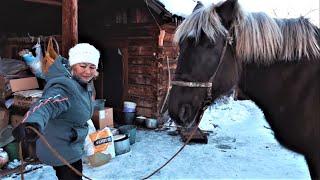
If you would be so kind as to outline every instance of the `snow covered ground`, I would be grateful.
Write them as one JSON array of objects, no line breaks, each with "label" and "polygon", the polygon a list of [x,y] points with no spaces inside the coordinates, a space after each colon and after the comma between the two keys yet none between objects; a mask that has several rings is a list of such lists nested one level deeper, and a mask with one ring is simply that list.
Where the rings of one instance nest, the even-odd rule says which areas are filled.
[{"label": "snow covered ground", "polygon": [[[210,107],[204,114],[200,127],[204,129],[213,131],[208,138],[209,142],[205,145],[201,144],[194,144],[186,146],[184,150],[170,163],[158,173],[154,175],[151,179],[259,179],[310,179],[307,166],[302,156],[287,150],[280,146],[274,138],[273,133],[270,129],[261,111],[255,104],[250,101],[234,101],[226,97]],[[158,132],[146,130],[138,130],[136,143],[131,146],[131,152],[116,157],[106,164],[102,166],[94,168],[84,165],[84,174],[93,179],[101,180],[108,179],[140,179],[147,176],[164,163],[183,145],[179,136],[171,136],[165,131]],[[25,179],[39,180],[42,179],[51,180],[56,179],[54,171],[50,166],[45,166],[25,175]],[[3,179],[19,179],[21,178],[12,176]]]}]

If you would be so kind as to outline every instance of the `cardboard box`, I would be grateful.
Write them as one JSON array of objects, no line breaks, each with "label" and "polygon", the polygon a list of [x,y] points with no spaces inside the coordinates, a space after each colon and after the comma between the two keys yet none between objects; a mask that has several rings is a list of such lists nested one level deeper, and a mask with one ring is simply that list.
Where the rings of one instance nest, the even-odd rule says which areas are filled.
[{"label": "cardboard box", "polygon": [[7,109],[3,108],[0,107],[0,129],[2,129],[6,127],[7,127],[7,126],[9,123],[9,111]]},{"label": "cardboard box", "polygon": [[17,77],[6,76],[0,75],[0,102],[3,103],[4,103],[6,99],[10,97],[12,94],[13,93],[19,91],[26,90],[39,88],[38,82],[36,78],[34,77],[23,78],[15,79],[13,79]]},{"label": "cardboard box", "polygon": [[9,81],[11,90],[13,92],[23,91],[26,90],[35,89],[39,88],[39,85],[37,80],[36,77],[27,77],[29,78],[12,79]]},{"label": "cardboard box", "polygon": [[26,109],[30,108],[33,103],[39,100],[39,99],[42,95],[43,90],[29,90],[25,91],[21,91],[14,93],[14,98],[13,106],[18,107],[25,109]]},{"label": "cardboard box", "polygon": [[108,107],[107,107],[103,110],[95,110],[93,115],[92,120],[94,125],[97,130],[102,129],[105,127],[112,127],[114,126],[113,121],[113,109]]},{"label": "cardboard box", "polygon": [[16,114],[10,116],[10,121],[11,125],[15,128],[16,127],[20,124],[24,117],[25,116],[19,115],[14,115]]}]

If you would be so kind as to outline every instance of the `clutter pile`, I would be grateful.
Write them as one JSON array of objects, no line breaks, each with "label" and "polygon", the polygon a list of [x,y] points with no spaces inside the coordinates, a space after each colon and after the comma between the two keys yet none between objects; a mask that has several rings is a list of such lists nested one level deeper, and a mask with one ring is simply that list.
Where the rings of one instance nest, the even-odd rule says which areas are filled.
[{"label": "clutter pile", "polygon": [[[32,46],[31,49],[22,49],[19,53],[20,59],[16,59],[0,58],[0,178],[4,173],[6,169],[12,171],[18,169],[17,166],[11,166],[19,161],[19,145],[12,135],[12,130],[22,122],[25,115],[33,103],[41,97],[43,92],[40,88],[44,87],[46,74],[50,66],[59,54],[59,47],[55,39],[50,37],[47,42],[47,47],[42,49],[40,42],[42,42],[39,37],[35,45]],[[136,132],[138,128],[145,127],[151,129],[157,128],[158,124],[156,119],[137,116],[136,108],[137,104],[135,102],[125,101],[122,112],[123,125],[115,127],[113,119],[113,108],[109,107],[105,107],[105,99],[96,99],[94,102],[94,112],[92,117],[88,122],[90,129],[85,142],[85,154],[83,158],[83,162],[88,164],[93,167],[100,166],[107,163],[117,156],[130,152],[136,140]],[[27,163],[34,163],[37,159],[35,149],[35,143],[22,144],[23,158]]]},{"label": "clutter pile", "polygon": [[105,106],[105,99],[96,99],[94,103],[95,104],[93,118],[88,121],[89,127],[89,132],[86,138],[85,146],[86,154],[84,158],[84,162],[94,167],[100,166],[109,162],[113,158],[120,155],[130,152],[132,150],[132,146],[136,141],[136,133],[138,128],[146,127],[152,129],[157,128],[158,124],[156,119],[152,118],[148,118],[141,116],[136,116],[136,103],[128,101],[124,101],[123,111],[123,120],[121,125],[117,124],[118,126],[115,128],[113,120],[113,109]]},{"label": "clutter pile", "polygon": [[[43,92],[40,87],[43,87],[45,76],[42,69],[47,66],[43,66],[44,58],[40,42],[42,41],[39,37],[38,40],[30,49],[21,49],[18,53],[21,59],[0,58],[0,150],[1,172],[5,169],[10,169],[9,162],[13,162],[15,159],[19,159],[19,152],[18,144],[12,135],[12,130],[20,124],[31,105],[41,97]],[[25,161],[30,162],[36,161],[35,143],[22,143],[23,157]],[[53,37],[49,37],[49,42],[53,41]],[[5,157],[9,157],[7,162]]]}]

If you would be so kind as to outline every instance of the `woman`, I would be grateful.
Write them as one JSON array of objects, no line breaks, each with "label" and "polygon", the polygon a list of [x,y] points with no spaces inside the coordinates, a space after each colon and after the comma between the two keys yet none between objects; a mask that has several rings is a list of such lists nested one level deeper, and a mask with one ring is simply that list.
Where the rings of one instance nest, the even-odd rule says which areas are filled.
[{"label": "woman", "polygon": [[36,145],[37,157],[44,163],[53,166],[56,172],[58,179],[82,179],[77,175],[68,167],[61,162],[47,147],[37,136],[37,135],[25,126],[32,126],[36,128],[42,133],[49,143],[53,147],[75,168],[82,172],[82,162],[81,157],[83,153],[85,138],[88,132],[87,120],[91,118],[93,111],[92,99],[93,85],[92,79],[97,75],[97,70],[100,54],[98,50],[92,45],[85,43],[80,43],[69,50],[69,61],[61,56],[57,58],[53,65],[49,69],[46,79],[47,82],[41,99],[32,106],[26,114],[22,122],[13,132],[14,137],[19,141],[36,141]]}]

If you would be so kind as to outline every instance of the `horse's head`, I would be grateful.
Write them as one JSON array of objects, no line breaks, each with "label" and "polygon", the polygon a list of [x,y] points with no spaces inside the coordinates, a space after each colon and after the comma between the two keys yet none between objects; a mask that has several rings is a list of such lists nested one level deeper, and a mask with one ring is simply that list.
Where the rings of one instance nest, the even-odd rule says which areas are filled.
[{"label": "horse's head", "polygon": [[188,17],[184,21],[178,28],[175,37],[177,42],[179,43],[180,51],[175,78],[172,84],[169,101],[169,114],[177,124],[187,127],[193,124],[197,112],[206,100],[210,99],[213,101],[220,96],[230,91],[236,83],[238,75],[237,72],[237,66],[232,49],[232,45],[228,31],[235,17],[236,11],[238,11],[238,4],[236,0],[228,0],[226,2],[206,8],[197,6],[193,13]]}]

